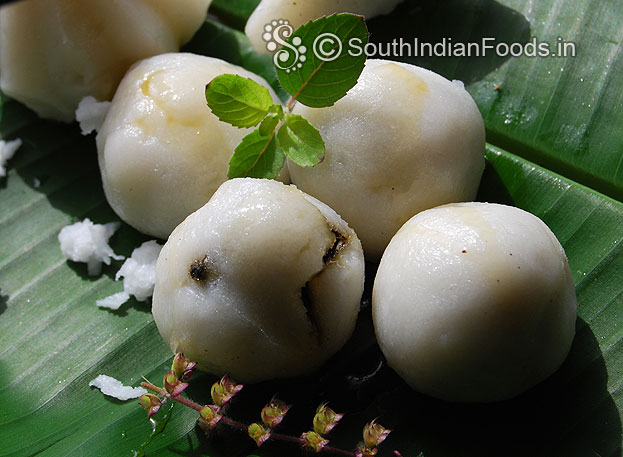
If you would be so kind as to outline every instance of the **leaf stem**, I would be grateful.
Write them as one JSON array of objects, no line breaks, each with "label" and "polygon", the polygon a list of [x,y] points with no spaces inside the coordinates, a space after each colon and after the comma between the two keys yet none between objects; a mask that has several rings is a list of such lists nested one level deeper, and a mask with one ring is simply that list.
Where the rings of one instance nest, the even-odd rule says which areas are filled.
[{"label": "leaf stem", "polygon": [[292,95],[288,100],[286,103],[286,108],[287,108],[289,113],[291,113],[297,101],[296,96]]},{"label": "leaf stem", "polygon": [[358,455],[353,451],[348,451],[330,446],[325,446],[321,451],[328,452],[351,457],[355,457]]},{"label": "leaf stem", "polygon": [[221,422],[246,433],[248,429],[248,426],[240,422],[234,420],[226,416],[222,416],[220,420]]}]

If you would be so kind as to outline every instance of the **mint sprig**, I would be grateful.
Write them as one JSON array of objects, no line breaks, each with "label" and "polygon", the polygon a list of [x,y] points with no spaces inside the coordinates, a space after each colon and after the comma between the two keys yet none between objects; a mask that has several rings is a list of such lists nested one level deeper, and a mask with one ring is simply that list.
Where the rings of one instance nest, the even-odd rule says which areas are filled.
[{"label": "mint sprig", "polygon": [[273,104],[273,100],[267,88],[250,79],[230,74],[226,74],[218,77],[207,84],[205,91],[205,97],[213,113],[222,121],[240,128],[247,128],[255,126],[265,118]]},{"label": "mint sprig", "polygon": [[315,166],[323,160],[325,151],[325,144],[318,130],[304,118],[298,115],[288,115],[278,132],[277,137],[280,146],[288,157],[299,166],[306,167]]},{"label": "mint sprig", "polygon": [[286,157],[302,167],[315,166],[323,160],[325,152],[325,144],[318,130],[301,116],[292,114],[292,110],[297,101],[315,108],[331,106],[345,95],[356,83],[364,67],[366,58],[364,53],[353,51],[361,50],[368,41],[368,32],[363,17],[351,14],[337,14],[309,22],[298,29],[291,35],[283,48],[276,53],[274,59],[277,75],[283,87],[291,96],[285,107],[274,103],[267,89],[250,79],[230,74],[218,76],[206,86],[206,100],[213,113],[221,120],[239,128],[258,127],[243,138],[231,158],[228,178],[244,177],[275,178],[283,167]]},{"label": "mint sprig", "polygon": [[259,129],[259,134],[262,136],[269,136],[276,128],[283,116],[267,116],[261,123]]},{"label": "mint sprig", "polygon": [[230,166],[228,174],[228,178],[245,177],[262,178],[273,179],[278,175],[285,162],[285,155],[282,149],[278,146],[275,130],[271,131],[269,135],[261,135],[260,129],[256,129],[245,137],[235,150],[234,154],[230,162]]},{"label": "mint sprig", "polygon": [[[309,22],[297,29],[286,42],[297,51],[303,47],[306,51],[305,60],[294,63],[295,54],[285,47],[276,54],[276,72],[282,87],[298,101],[308,106],[317,108],[331,106],[345,95],[356,83],[364,67],[366,58],[361,50],[368,43],[368,31],[363,17],[351,14],[336,14]],[[288,59],[283,62],[279,61],[288,53]],[[357,49],[353,48],[352,43],[356,44]],[[295,43],[301,43],[297,48]]]}]

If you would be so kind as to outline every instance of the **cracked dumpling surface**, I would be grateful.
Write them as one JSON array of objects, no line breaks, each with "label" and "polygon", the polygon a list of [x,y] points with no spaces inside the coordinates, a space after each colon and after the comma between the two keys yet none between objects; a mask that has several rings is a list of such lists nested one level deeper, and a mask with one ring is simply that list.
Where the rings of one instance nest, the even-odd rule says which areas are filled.
[{"label": "cracked dumpling surface", "polygon": [[99,0],[25,0],[0,7],[0,86],[3,92],[28,106],[42,117],[69,122],[73,120],[75,111],[82,97],[92,96],[99,100],[110,100],[119,82],[130,65],[143,58],[167,52],[177,51],[182,44],[189,40],[203,22],[211,0],[143,0],[121,1]]},{"label": "cracked dumpling surface", "polygon": [[262,0],[247,21],[245,32],[249,38],[256,52],[265,53],[269,52],[266,47],[267,41],[262,38],[266,31],[265,27],[273,21],[282,19],[287,21],[296,29],[309,21],[328,15],[345,12],[362,15],[367,19],[380,15],[390,13],[402,0],[301,0],[297,1],[285,0]]},{"label": "cracked dumpling surface", "polygon": [[107,200],[121,218],[141,232],[164,239],[191,213],[205,204],[220,185],[227,180],[227,172],[233,151],[250,129],[239,129],[219,120],[206,104],[204,93],[205,85],[221,74],[235,74],[251,79],[268,88],[274,101],[278,103],[278,98],[264,79],[242,68],[218,59],[186,53],[170,53],[149,58],[135,64],[125,76],[116,93],[103,125],[97,136],[97,145],[101,175]]},{"label": "cracked dumpling surface", "polygon": [[226,181],[207,204],[187,218],[171,235],[159,256],[152,312],[161,335],[172,351],[183,350],[186,356],[197,361],[202,369],[218,374],[229,373],[238,380],[248,382],[299,375],[316,369],[345,343],[354,329],[364,285],[364,263],[361,245],[354,231],[330,208],[295,188],[276,181],[245,178]]},{"label": "cracked dumpling surface", "polygon": [[461,203],[443,206],[425,211],[410,219],[393,238],[382,258],[373,289],[373,318],[378,342],[390,366],[415,390],[450,401],[479,402],[499,401],[514,397],[540,382],[557,370],[567,355],[574,337],[577,308],[574,283],[564,250],[550,229],[538,217],[515,207],[484,203]]},{"label": "cracked dumpling surface", "polygon": [[474,200],[484,170],[485,134],[483,119],[474,101],[460,83],[450,81],[428,70],[408,64],[374,59],[369,59],[356,85],[331,108],[311,108],[298,104],[294,110],[318,128],[326,144],[325,161],[314,167],[304,168],[288,161],[291,180],[298,188],[328,204],[343,217],[358,234],[368,261],[378,261],[391,238],[405,222],[418,212],[443,204]]}]

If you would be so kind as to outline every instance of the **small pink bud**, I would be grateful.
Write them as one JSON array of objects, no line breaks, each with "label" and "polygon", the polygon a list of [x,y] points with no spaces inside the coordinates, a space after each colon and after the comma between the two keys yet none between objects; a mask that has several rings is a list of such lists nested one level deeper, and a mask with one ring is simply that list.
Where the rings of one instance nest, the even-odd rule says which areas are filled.
[{"label": "small pink bud", "polygon": [[305,442],[304,446],[312,449],[316,452],[321,452],[324,447],[329,443],[329,441],[316,432],[312,431],[304,433],[300,436]]},{"label": "small pink bud", "polygon": [[170,371],[165,374],[163,381],[165,390],[169,393],[171,397],[175,397],[181,394],[189,385],[180,381],[177,377],[173,371]]},{"label": "small pink bud", "polygon": [[139,398],[139,402],[140,406],[146,410],[148,414],[148,419],[158,412],[163,402],[156,395],[147,393],[143,395]]},{"label": "small pink bud", "polygon": [[355,452],[355,457],[373,457],[377,455],[378,450],[376,447],[372,448],[370,448],[366,446],[362,443],[360,443]]},{"label": "small pink bud", "polygon": [[282,421],[291,406],[286,405],[283,401],[273,398],[270,403],[263,408],[261,412],[262,422],[269,428],[274,428],[278,426]]},{"label": "small pink bud", "polygon": [[248,428],[248,433],[251,438],[255,441],[259,448],[264,442],[270,438],[270,432],[264,428],[261,424],[256,423],[252,423]]},{"label": "small pink bud", "polygon": [[397,457],[403,457],[401,453],[399,451],[395,450],[394,449],[393,454]]},{"label": "small pink bud", "polygon": [[227,404],[244,386],[240,384],[237,384],[226,375],[224,375],[220,381],[212,385],[211,391],[211,395],[213,400],[215,404],[219,406],[223,406]]},{"label": "small pink bud", "polygon": [[173,360],[171,369],[175,374],[177,378],[183,381],[188,380],[194,373],[197,363],[185,358],[183,352],[177,352]]},{"label": "small pink bud", "polygon": [[205,405],[200,411],[201,421],[201,425],[203,429],[210,429],[214,428],[221,419],[222,416],[219,413],[219,408],[214,405]]},{"label": "small pink bud", "polygon": [[391,432],[391,430],[386,429],[374,420],[365,426],[363,432],[363,436],[365,444],[368,448],[374,448],[380,445],[387,437]]},{"label": "small pink bud", "polygon": [[327,403],[323,403],[318,407],[315,415],[313,421],[314,431],[321,435],[325,435],[329,433],[338,423],[342,418],[344,414],[338,414],[330,408],[329,408]]}]

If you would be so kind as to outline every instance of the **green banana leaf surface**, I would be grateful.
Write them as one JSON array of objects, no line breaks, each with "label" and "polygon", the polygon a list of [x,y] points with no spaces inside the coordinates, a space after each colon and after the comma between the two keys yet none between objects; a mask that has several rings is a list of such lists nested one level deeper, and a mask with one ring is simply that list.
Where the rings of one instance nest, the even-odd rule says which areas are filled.
[{"label": "green banana leaf surface", "polygon": [[[503,0],[407,0],[391,14],[368,21],[372,43],[382,44],[398,38],[436,43],[447,37],[455,42],[474,42],[490,36],[501,42],[574,42],[575,57],[398,57],[464,82],[483,113],[488,133],[487,165],[478,200],[516,205],[544,219],[566,249],[576,286],[579,305],[576,336],[568,359],[554,376],[514,400],[488,405],[459,405],[442,402],[413,392],[384,362],[374,337],[370,309],[370,293],[376,265],[367,264],[366,290],[356,331],[348,345],[312,376],[245,386],[231,406],[230,416],[247,423],[259,420],[260,409],[276,394],[292,407],[281,429],[295,436],[310,429],[316,406],[325,400],[346,416],[330,436],[332,445],[351,450],[358,444],[363,425],[374,418],[394,431],[380,449],[379,456],[392,456],[395,449],[405,457],[560,456],[614,457],[621,456],[623,396],[623,50],[623,3],[619,0]],[[24,144],[9,164],[8,178],[0,178],[0,456],[24,457],[31,456],[131,456],[149,437],[153,427],[136,401],[120,402],[106,397],[87,383],[102,372],[134,386],[143,376],[159,384],[173,357],[158,335],[148,304],[133,300],[115,312],[96,308],[95,301],[123,289],[113,278],[121,261],[104,268],[102,277],[88,277],[85,265],[65,261],[56,238],[61,227],[88,217],[98,224],[119,220],[107,203],[101,185],[93,136],[81,136],[78,126],[44,121],[17,102],[1,96],[0,131],[3,139],[21,138]],[[259,448],[242,432],[221,429],[208,437],[197,427],[195,411],[175,405],[163,432],[156,435],[144,449],[147,456],[304,456],[295,445],[270,442]],[[261,74],[278,90],[271,56],[255,54],[241,31],[258,0],[214,0],[208,20],[184,50],[219,57]],[[110,242],[116,252],[127,256],[146,238],[124,223]],[[199,403],[207,403],[214,375],[198,374],[185,394]]]}]

